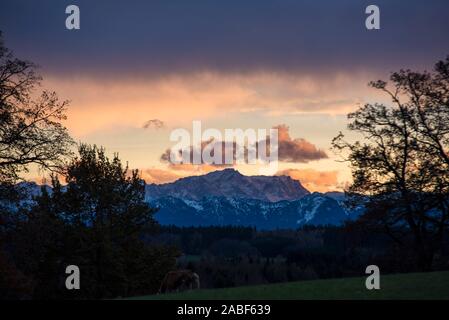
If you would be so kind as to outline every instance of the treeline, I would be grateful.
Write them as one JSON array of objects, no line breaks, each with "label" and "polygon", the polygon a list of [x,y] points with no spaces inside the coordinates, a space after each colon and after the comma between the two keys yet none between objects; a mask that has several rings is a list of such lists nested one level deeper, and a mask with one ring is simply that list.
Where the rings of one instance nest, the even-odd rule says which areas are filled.
[{"label": "treeline", "polygon": [[[178,260],[178,267],[191,269],[198,273],[203,287],[214,288],[316,279],[358,276],[364,275],[367,266],[373,264],[379,266],[382,274],[421,271],[416,263],[414,250],[397,244],[386,234],[367,230],[356,224],[348,224],[341,227],[330,226],[320,227],[307,226],[297,230],[259,231],[253,228],[243,227],[196,227],[182,228],[170,226],[161,228],[157,235],[146,236],[145,241],[152,244],[164,245],[173,245],[179,247],[183,254]],[[449,234],[445,236],[445,248],[433,261],[432,270],[449,269]],[[413,241],[411,236],[409,242]]]},{"label": "treeline", "polygon": [[[55,92],[44,90],[40,91],[42,78],[32,62],[16,58],[10,50],[4,46],[0,31],[0,299],[96,299],[156,293],[161,280],[168,271],[176,267],[177,249],[163,245],[148,245],[142,239],[142,234],[155,234],[157,225],[153,218],[154,211],[144,200],[145,182],[139,178],[139,173],[123,166],[117,155],[111,158],[106,157],[104,150],[94,146],[78,145],[78,157],[75,152],[75,143],[62,123],[66,118],[68,101],[61,101]],[[31,168],[38,168],[51,175],[51,187],[43,187],[40,193],[28,188],[24,175]],[[67,290],[65,283],[67,277],[66,268],[70,265],[78,266],[80,271],[80,290]]]},{"label": "treeline", "polygon": [[[0,298],[7,299],[95,299],[156,293],[165,274],[175,268],[176,258],[179,254],[177,249],[168,245],[148,245],[142,239],[142,234],[154,234],[157,230],[157,224],[153,218],[154,211],[144,200],[144,181],[139,178],[137,170],[130,172],[122,166],[117,156],[111,160],[106,157],[103,149],[82,145],[79,150],[80,155],[69,164],[64,178],[67,184],[63,187],[57,178],[53,176],[52,187],[50,191],[43,187],[40,195],[34,197],[34,201],[24,201],[25,197],[18,197],[21,201],[15,202],[10,197],[11,211],[2,211],[0,215],[0,238],[2,242],[0,249]],[[81,281],[80,290],[67,290],[65,281],[68,276],[65,272],[68,265],[75,265],[80,268]]]},{"label": "treeline", "polygon": [[230,239],[238,241],[249,241],[253,238],[253,234],[257,231],[255,228],[241,226],[221,226],[199,227],[188,227],[166,226],[158,226],[158,234],[144,234],[143,238],[147,243],[171,245],[178,247],[183,253],[190,255],[199,255],[209,248],[211,244],[223,239]]}]

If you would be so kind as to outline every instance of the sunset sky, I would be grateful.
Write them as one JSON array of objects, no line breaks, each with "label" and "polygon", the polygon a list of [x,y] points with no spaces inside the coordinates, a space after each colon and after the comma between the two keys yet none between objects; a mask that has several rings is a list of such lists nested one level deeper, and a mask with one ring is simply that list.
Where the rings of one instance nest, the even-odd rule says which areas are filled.
[{"label": "sunset sky", "polygon": [[[192,129],[192,120],[201,120],[203,128],[262,128],[281,127],[284,141],[292,146],[294,155],[281,161],[278,174],[287,174],[300,181],[311,191],[341,190],[351,177],[347,165],[336,161],[336,156],[329,150],[332,138],[347,127],[346,114],[367,102],[390,102],[366,85],[370,80],[387,79],[390,73],[401,68],[431,69],[434,63],[449,54],[449,0],[419,1],[361,1],[237,0],[91,1],[47,1],[0,0],[0,26],[6,46],[13,50],[16,56],[37,63],[44,78],[43,87],[57,92],[60,97],[71,101],[65,123],[75,140],[104,146],[111,155],[114,151],[133,168],[139,168],[147,182],[164,183],[183,176],[206,173],[216,167],[171,166],[161,160],[161,155],[173,144],[168,137],[174,128]],[[379,5],[381,13],[381,30],[369,31],[365,28],[365,8],[370,4]],[[78,5],[81,12],[81,29],[68,31],[65,27],[65,7],[70,4]],[[258,174],[252,165],[240,165],[235,167],[244,174]]]}]

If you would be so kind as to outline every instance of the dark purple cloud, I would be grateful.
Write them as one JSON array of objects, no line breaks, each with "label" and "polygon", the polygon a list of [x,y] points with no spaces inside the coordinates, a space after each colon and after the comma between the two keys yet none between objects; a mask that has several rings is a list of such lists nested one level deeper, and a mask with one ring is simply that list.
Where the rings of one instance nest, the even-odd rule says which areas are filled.
[{"label": "dark purple cloud", "polygon": [[328,158],[327,154],[322,150],[318,149],[315,145],[303,138],[297,138],[291,139],[289,132],[289,127],[283,124],[273,127],[278,129],[278,153],[279,161],[298,163],[306,163],[310,161],[323,159]]},{"label": "dark purple cloud", "polygon": [[[288,126],[284,124],[281,124],[273,127],[273,129],[278,129],[278,160],[283,162],[298,163],[307,163],[311,161],[319,160],[328,158],[326,152],[320,149],[315,145],[307,140],[303,138],[292,138],[290,135]],[[267,136],[267,138],[264,142],[266,146],[267,150],[267,154],[269,154],[270,142],[270,137]],[[255,146],[259,149],[259,143]]]},{"label": "dark purple cloud", "polygon": [[[175,0],[146,1],[141,0],[127,1],[97,0],[56,1],[2,0],[0,4],[0,30],[4,31],[7,44],[19,55],[37,62],[48,72],[94,75],[111,74],[118,77],[142,75],[149,76],[206,70],[241,73],[262,70],[286,72],[323,73],[361,69],[389,71],[404,67],[414,67],[429,66],[449,53],[449,0],[423,1],[378,0],[374,2],[381,9],[381,31],[367,31],[364,26],[365,8],[373,1],[357,0],[336,1],[296,0],[199,0],[195,1]],[[81,31],[69,31],[65,29],[65,7],[70,4],[78,4],[81,11]]]},{"label": "dark purple cloud", "polygon": [[[190,156],[186,164],[194,164],[194,158],[196,157],[201,160],[199,164],[207,164],[212,166],[223,167],[229,167],[235,165],[236,157],[237,144],[235,142],[217,141],[209,138],[209,140],[201,142],[200,148],[194,148],[193,146],[189,146],[187,150],[180,149],[178,150],[173,150],[178,156],[181,160],[184,152],[188,151]],[[220,150],[221,154],[219,163],[206,163],[202,157],[203,152],[207,152],[211,157],[214,157],[214,150]],[[176,165],[175,163],[172,163],[170,155],[171,153],[171,149],[167,149],[160,157],[160,162]],[[225,155],[228,151],[232,156],[232,163],[227,164],[225,160]],[[246,155],[246,149],[244,146],[244,151]]]}]

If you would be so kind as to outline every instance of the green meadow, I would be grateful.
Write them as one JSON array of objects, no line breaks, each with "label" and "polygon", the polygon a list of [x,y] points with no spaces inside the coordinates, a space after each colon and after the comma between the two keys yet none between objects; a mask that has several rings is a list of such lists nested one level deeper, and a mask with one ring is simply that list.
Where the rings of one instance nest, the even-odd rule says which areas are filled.
[{"label": "green meadow", "polygon": [[449,299],[449,271],[440,272],[398,274],[381,276],[380,290],[367,290],[365,286],[366,277],[317,280],[242,287],[198,290],[174,294],[153,295],[130,298],[141,300],[194,300],[198,299],[211,300],[244,299],[248,300],[297,299],[303,300],[318,299],[332,300],[353,299],[361,300],[372,299]]}]

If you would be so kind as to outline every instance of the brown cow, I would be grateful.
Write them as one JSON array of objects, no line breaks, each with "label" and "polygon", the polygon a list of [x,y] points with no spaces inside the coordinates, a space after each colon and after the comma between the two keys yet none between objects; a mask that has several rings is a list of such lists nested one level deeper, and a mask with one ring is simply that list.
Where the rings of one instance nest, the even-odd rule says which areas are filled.
[{"label": "brown cow", "polygon": [[190,270],[178,270],[176,271],[171,271],[166,274],[162,282],[158,293],[160,294],[165,293],[180,292],[188,290],[196,289],[200,289],[200,283],[198,274],[195,273]]}]

